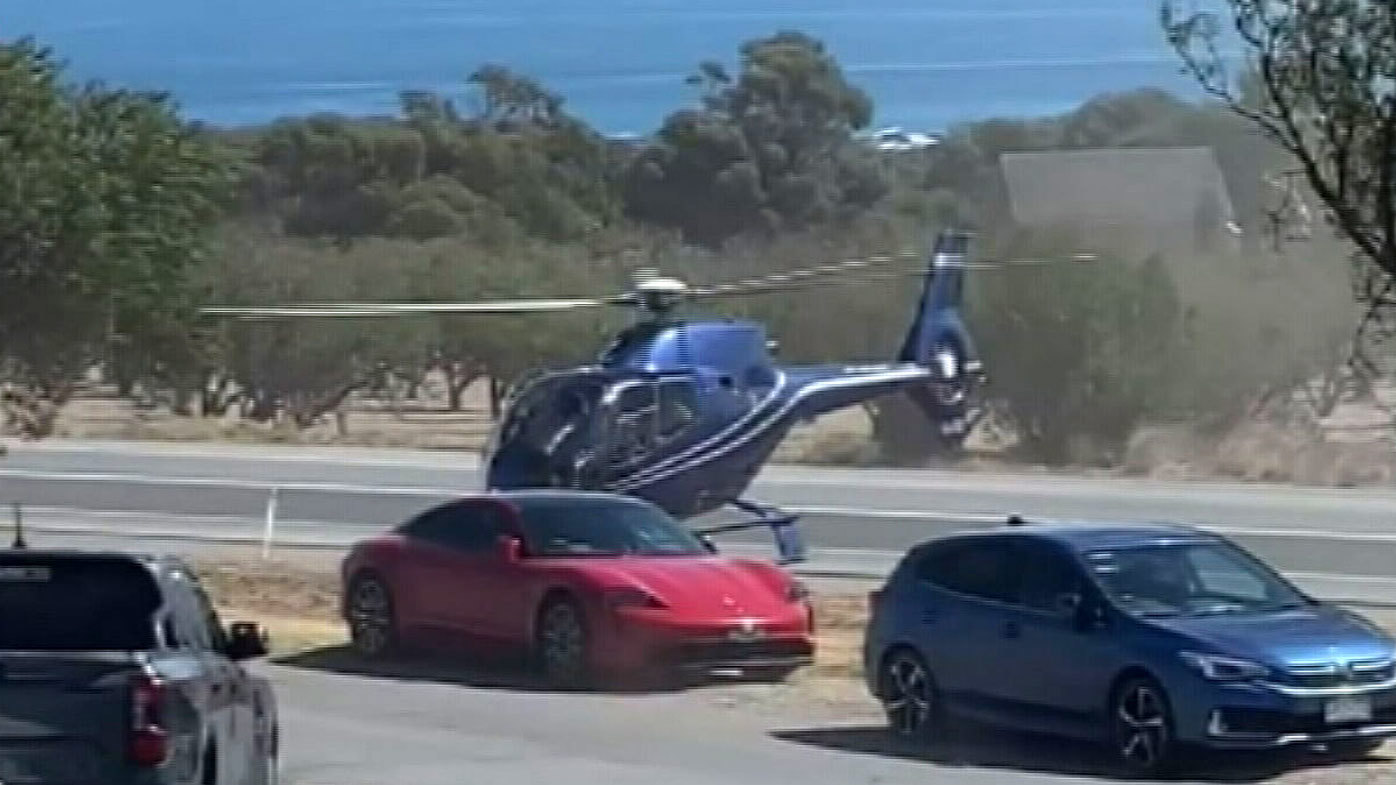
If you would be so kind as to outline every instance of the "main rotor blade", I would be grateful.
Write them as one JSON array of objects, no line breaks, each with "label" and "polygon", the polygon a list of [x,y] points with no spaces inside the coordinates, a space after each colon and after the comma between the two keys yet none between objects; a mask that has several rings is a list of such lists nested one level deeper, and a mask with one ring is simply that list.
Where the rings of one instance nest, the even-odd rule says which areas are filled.
[{"label": "main rotor blade", "polygon": [[205,315],[250,318],[356,317],[424,314],[480,313],[491,314],[517,314],[557,312],[603,307],[612,303],[602,300],[587,299],[583,300],[526,300],[464,303],[348,303],[275,306],[221,306],[201,308],[200,312]]},{"label": "main rotor blade", "polygon": [[856,277],[863,273],[889,266],[898,261],[921,258],[920,252],[905,251],[895,255],[883,255],[773,273],[767,275],[735,281],[692,288],[687,292],[689,297],[705,297],[728,296],[779,290],[813,284],[834,283]]},{"label": "main rotor blade", "polygon": [[[799,269],[726,283],[699,287],[689,290],[688,296],[698,298],[733,297],[903,278],[923,278],[927,272],[925,268],[885,270],[891,263],[911,257],[921,260],[924,254],[904,252],[893,256],[880,256],[811,268]],[[956,263],[948,265],[957,269],[980,271],[1002,271],[1022,267],[1042,266],[1099,261],[1098,257],[1092,254],[1077,254],[1061,259],[1026,259]]]}]

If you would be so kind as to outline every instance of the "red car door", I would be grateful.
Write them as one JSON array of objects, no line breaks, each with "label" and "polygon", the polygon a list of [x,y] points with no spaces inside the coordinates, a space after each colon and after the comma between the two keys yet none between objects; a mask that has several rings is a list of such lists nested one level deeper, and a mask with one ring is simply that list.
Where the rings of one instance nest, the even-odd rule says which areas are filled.
[{"label": "red car door", "polygon": [[505,644],[523,643],[529,629],[529,617],[532,612],[534,594],[526,561],[508,558],[501,542],[505,536],[519,537],[520,530],[511,507],[495,500],[479,499],[470,503],[468,518],[463,521],[470,531],[462,545],[463,567],[459,583],[462,599],[468,604],[471,627],[483,636]]},{"label": "red car door", "polygon": [[424,629],[454,629],[460,623],[447,585],[456,571],[456,551],[451,546],[453,535],[459,528],[457,520],[462,502],[453,502],[424,511],[400,530],[404,538],[401,556],[395,571],[393,590],[398,612],[403,623],[410,627]]},{"label": "red car door", "polygon": [[476,639],[513,642],[525,628],[526,602],[523,598],[524,573],[520,564],[507,560],[500,546],[501,535],[510,530],[508,509],[489,499],[467,499],[444,505],[426,514],[411,528],[403,587],[423,625]]}]

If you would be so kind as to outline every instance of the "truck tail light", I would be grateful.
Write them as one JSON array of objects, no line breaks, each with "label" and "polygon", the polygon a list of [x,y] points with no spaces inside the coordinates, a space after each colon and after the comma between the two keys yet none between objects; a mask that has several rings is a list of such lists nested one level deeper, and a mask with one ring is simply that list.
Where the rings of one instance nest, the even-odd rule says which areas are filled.
[{"label": "truck tail light", "polygon": [[161,765],[167,760],[169,752],[168,730],[164,727],[163,708],[165,685],[159,678],[149,674],[142,674],[135,679],[132,688],[130,754],[131,761],[140,767],[153,767]]}]

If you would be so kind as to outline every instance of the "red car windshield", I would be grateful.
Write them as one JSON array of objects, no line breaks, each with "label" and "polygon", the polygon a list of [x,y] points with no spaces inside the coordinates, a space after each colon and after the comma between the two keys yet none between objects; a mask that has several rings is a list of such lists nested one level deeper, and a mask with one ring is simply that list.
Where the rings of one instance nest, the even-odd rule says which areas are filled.
[{"label": "red car windshield", "polygon": [[531,499],[519,501],[525,545],[530,556],[689,556],[710,554],[697,537],[660,509],[640,502],[573,498]]}]

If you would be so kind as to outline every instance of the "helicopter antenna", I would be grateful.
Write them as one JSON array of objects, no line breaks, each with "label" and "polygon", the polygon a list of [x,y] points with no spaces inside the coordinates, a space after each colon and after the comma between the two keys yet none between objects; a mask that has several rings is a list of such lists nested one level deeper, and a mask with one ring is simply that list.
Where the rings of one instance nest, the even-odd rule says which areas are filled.
[{"label": "helicopter antenna", "polygon": [[13,502],[12,506],[14,525],[14,538],[12,544],[12,549],[18,550],[27,549],[27,544],[24,535],[22,509],[19,502]]}]

